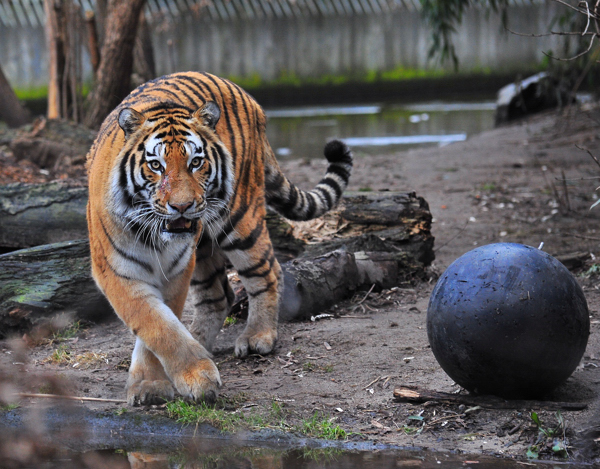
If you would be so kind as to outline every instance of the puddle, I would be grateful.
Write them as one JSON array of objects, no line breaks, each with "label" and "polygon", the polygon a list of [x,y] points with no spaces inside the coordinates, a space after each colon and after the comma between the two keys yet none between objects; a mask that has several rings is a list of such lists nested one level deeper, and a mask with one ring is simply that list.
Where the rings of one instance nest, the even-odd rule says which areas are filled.
[{"label": "puddle", "polygon": [[[403,448],[380,444],[359,438],[351,441],[331,441],[311,439],[268,429],[241,432],[234,435],[224,435],[206,424],[184,426],[164,417],[147,415],[140,413],[120,415],[108,412],[96,412],[81,408],[54,408],[26,410],[18,409],[0,414],[0,467],[21,468],[43,468],[178,469],[212,468],[243,469],[296,469],[337,468],[341,469],[434,468],[510,469],[523,467],[524,462],[485,455],[474,455],[429,451],[417,447]],[[527,461],[527,465],[548,467],[548,462]]]},{"label": "puddle", "polygon": [[267,132],[269,140],[279,158],[284,159],[307,158],[322,158],[322,150],[325,143],[332,138],[341,138],[357,152],[372,153],[393,152],[426,145],[443,145],[464,140],[473,135],[493,128],[495,103],[491,101],[463,102],[446,102],[437,101],[402,105],[388,104],[383,105],[375,104],[355,106],[309,107],[266,110],[268,121]]},{"label": "puddle", "polygon": [[345,449],[353,444],[326,446],[313,442],[302,447],[286,448],[276,444],[246,444],[233,438],[219,439],[197,437],[172,441],[167,438],[157,447],[142,444],[125,446],[98,444],[97,448],[81,451],[67,447],[43,445],[29,441],[11,442],[13,451],[1,455],[0,467],[23,468],[36,467],[68,469],[72,468],[91,469],[139,469],[143,468],[162,469],[207,469],[211,468],[244,469],[254,468],[259,469],[380,469],[405,467],[426,469],[435,468],[510,469],[543,465],[547,467],[547,462],[526,462],[483,455],[472,455],[412,450],[375,448],[371,450]]}]

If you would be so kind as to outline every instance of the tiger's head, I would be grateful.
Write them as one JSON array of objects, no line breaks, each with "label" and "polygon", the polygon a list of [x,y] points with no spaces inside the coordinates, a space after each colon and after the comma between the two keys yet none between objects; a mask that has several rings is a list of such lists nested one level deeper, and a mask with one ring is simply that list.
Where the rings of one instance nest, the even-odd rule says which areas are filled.
[{"label": "tiger's head", "polygon": [[147,116],[131,108],[123,108],[118,115],[118,122],[125,135],[125,141],[113,179],[113,191],[122,195],[116,201],[117,213],[124,218],[125,226],[143,240],[155,243],[160,240],[164,242],[177,238],[189,236],[195,237],[204,227],[220,217],[227,206],[232,190],[233,171],[230,154],[218,137],[215,129],[220,117],[220,110],[217,104],[210,100],[193,114],[177,109]]}]

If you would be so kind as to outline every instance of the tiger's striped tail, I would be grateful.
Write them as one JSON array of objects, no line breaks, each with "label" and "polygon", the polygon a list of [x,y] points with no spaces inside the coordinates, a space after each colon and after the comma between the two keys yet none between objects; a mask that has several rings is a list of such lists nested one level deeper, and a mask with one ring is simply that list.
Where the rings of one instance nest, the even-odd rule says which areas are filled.
[{"label": "tiger's striped tail", "polygon": [[269,206],[285,217],[291,220],[304,221],[319,217],[334,207],[340,199],[348,183],[352,167],[352,154],[346,144],[339,140],[332,140],[324,147],[324,154],[329,163],[327,170],[324,176],[312,191],[305,191],[298,188],[292,183],[283,174],[277,164],[271,165],[267,163],[265,169],[266,199]]}]

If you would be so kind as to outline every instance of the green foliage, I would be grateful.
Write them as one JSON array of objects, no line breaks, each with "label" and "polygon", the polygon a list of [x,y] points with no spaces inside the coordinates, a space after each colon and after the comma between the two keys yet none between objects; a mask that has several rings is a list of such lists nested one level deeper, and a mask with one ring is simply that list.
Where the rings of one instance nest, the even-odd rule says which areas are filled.
[{"label": "green foliage", "polygon": [[568,458],[569,455],[567,449],[568,445],[566,437],[566,425],[563,416],[559,410],[556,414],[557,422],[556,426],[552,428],[544,426],[536,412],[531,412],[530,416],[532,420],[538,428],[538,437],[534,444],[529,446],[526,454],[529,459],[538,459],[541,451],[550,446],[552,455],[563,458]]},{"label": "green foliage", "polygon": [[237,323],[237,318],[232,316],[227,316],[224,322],[224,326],[225,328],[233,325]]},{"label": "green foliage", "polygon": [[11,403],[4,405],[0,405],[0,412],[6,412],[19,408],[19,404]]},{"label": "green foliage", "polygon": [[244,415],[241,413],[230,412],[202,402],[198,404],[190,403],[181,399],[166,404],[167,411],[170,418],[174,418],[178,422],[184,424],[199,424],[204,423],[209,424],[225,432],[232,432],[241,427],[244,421]]},{"label": "green foliage", "polygon": [[423,15],[432,32],[432,44],[429,50],[429,58],[433,58],[439,56],[440,61],[444,63],[451,59],[455,69],[458,69],[458,59],[452,37],[456,31],[456,28],[462,23],[463,15],[466,9],[473,6],[486,7],[495,12],[502,12],[504,23],[506,18],[505,9],[509,0],[420,0],[421,2]]},{"label": "green foliage", "polygon": [[[234,432],[243,428],[255,430],[265,428],[276,428],[283,429],[289,427],[286,423],[284,410],[279,402],[273,401],[270,406],[264,409],[249,407],[248,412],[244,412],[244,407],[240,408],[239,399],[222,397],[217,400],[216,404],[212,405],[203,402],[197,404],[188,402],[181,399],[166,404],[168,416],[183,424],[208,424],[224,432]],[[230,410],[233,402],[235,410]]]},{"label": "green foliage", "polygon": [[53,333],[52,340],[58,342],[62,342],[75,337],[79,332],[81,328],[81,324],[79,320],[77,320],[70,325],[57,331],[57,332]]},{"label": "green foliage", "polygon": [[54,350],[49,359],[53,363],[62,365],[67,364],[71,362],[72,356],[71,351],[67,345],[63,344],[59,344],[59,346]]},{"label": "green foliage", "polygon": [[580,276],[586,278],[595,277],[599,275],[600,275],[600,264],[595,263],[589,267],[589,269],[584,272],[580,274]]},{"label": "green foliage", "polygon": [[342,439],[346,439],[348,435],[346,431],[342,429],[339,425],[333,424],[332,419],[329,419],[318,412],[315,412],[311,418],[302,422],[297,429],[300,432],[311,437],[333,440]]}]

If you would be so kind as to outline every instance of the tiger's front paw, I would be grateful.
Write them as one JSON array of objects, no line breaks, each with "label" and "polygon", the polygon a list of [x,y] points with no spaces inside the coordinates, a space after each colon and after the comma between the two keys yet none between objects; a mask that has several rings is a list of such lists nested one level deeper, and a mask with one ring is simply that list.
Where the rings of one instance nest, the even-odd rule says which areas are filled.
[{"label": "tiger's front paw", "polygon": [[222,384],[217,367],[211,359],[205,358],[195,362],[181,371],[172,375],[173,381],[177,390],[183,397],[197,402],[201,401],[214,402],[218,396],[219,390]]},{"label": "tiger's front paw", "polygon": [[238,357],[246,357],[251,351],[262,355],[270,353],[273,349],[277,338],[277,333],[276,329],[267,329],[254,334],[250,332],[246,331],[240,335],[236,341],[235,348],[235,355]]},{"label": "tiger's front paw", "polygon": [[130,406],[146,405],[161,404],[174,399],[174,388],[170,381],[166,380],[142,380],[127,384],[127,401]]}]

